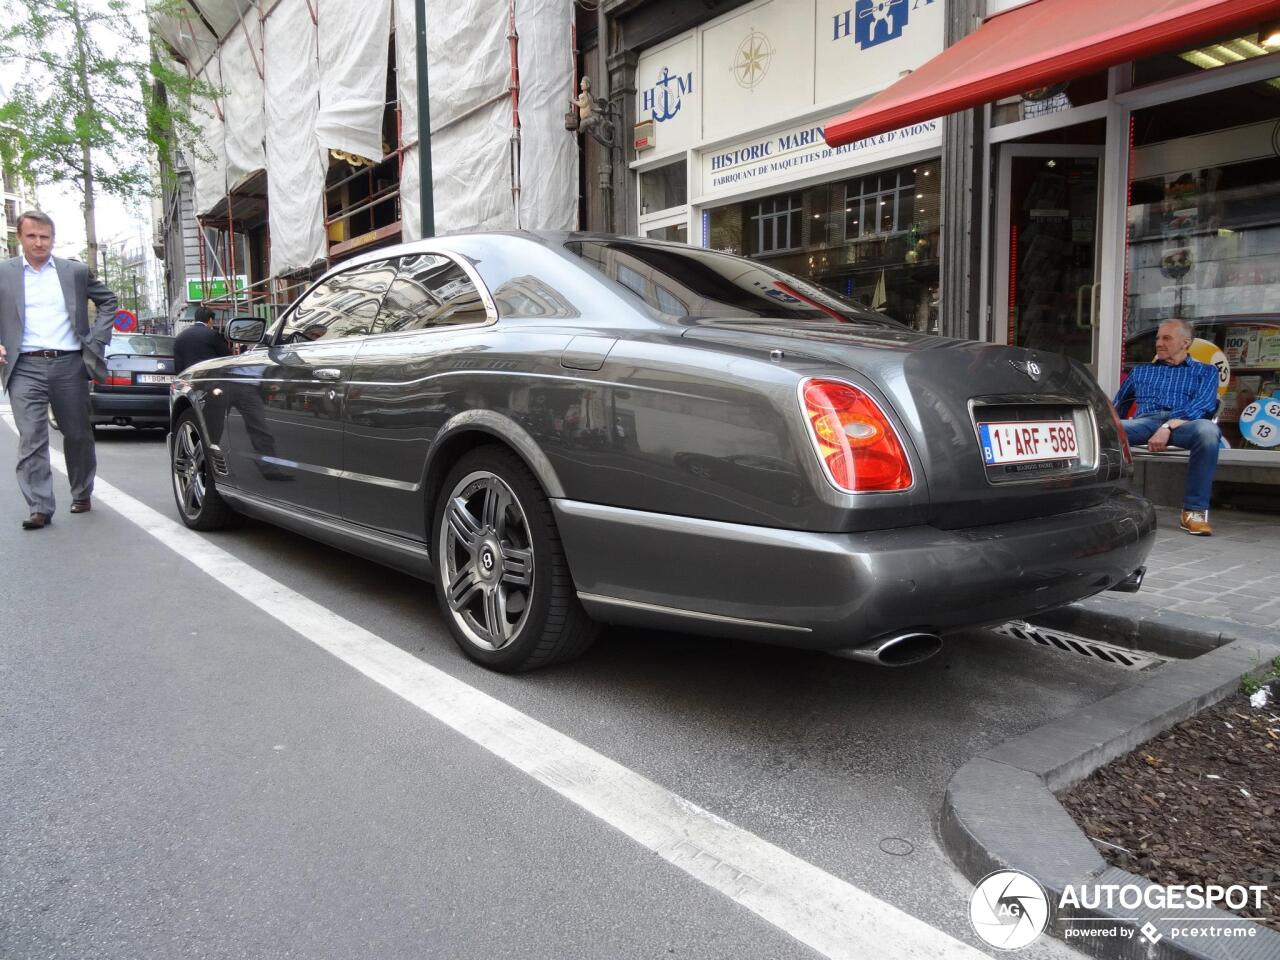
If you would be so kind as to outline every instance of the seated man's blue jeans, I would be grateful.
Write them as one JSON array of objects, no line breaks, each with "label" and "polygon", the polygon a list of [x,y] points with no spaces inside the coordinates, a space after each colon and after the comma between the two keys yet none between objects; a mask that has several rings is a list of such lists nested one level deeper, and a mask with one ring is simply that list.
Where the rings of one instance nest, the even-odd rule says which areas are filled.
[{"label": "seated man's blue jeans", "polygon": [[[1187,450],[1189,455],[1184,496],[1183,509],[1190,511],[1208,510],[1213,478],[1218,459],[1220,434],[1216,425],[1208,420],[1201,419],[1184,423],[1171,431],[1170,445]],[[1166,413],[1121,421],[1130,445],[1143,445],[1170,418]]]}]

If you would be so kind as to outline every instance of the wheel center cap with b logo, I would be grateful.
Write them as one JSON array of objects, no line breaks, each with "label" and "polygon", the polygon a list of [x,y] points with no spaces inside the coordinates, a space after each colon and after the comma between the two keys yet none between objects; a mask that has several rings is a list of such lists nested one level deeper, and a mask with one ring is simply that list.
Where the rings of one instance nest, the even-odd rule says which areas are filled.
[{"label": "wheel center cap with b logo", "polygon": [[497,549],[492,545],[485,542],[480,548],[478,554],[478,565],[481,576],[487,579],[491,579],[497,571],[499,566]]}]

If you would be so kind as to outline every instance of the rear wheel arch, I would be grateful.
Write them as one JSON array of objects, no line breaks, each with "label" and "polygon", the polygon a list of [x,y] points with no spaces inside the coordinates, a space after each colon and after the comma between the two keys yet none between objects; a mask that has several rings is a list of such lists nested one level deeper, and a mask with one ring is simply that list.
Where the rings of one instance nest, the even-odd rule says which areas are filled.
[{"label": "rear wheel arch", "polygon": [[507,417],[488,411],[468,411],[453,418],[442,428],[429,452],[424,472],[425,514],[429,529],[447,475],[454,465],[471,450],[489,445],[505,448],[519,457],[534,475],[548,498],[563,498],[565,494],[555,470],[550,461],[524,429]]}]

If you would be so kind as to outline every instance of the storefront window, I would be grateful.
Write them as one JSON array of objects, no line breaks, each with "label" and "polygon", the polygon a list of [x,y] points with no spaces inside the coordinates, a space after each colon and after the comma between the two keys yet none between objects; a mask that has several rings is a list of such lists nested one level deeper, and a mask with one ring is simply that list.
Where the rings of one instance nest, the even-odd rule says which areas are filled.
[{"label": "storefront window", "polygon": [[687,161],[681,161],[641,172],[639,176],[640,192],[641,216],[651,215],[660,211],[685,205],[687,201]]},{"label": "storefront window", "polygon": [[1047,115],[1106,99],[1108,89],[1106,70],[1050,86],[1027,91],[1022,94],[1000,100],[992,105],[992,125],[997,126]]},{"label": "storefront window", "polygon": [[645,230],[645,237],[653,239],[683,243],[688,243],[688,229],[686,223],[681,223]]},{"label": "storefront window", "polygon": [[708,247],[751,256],[797,276],[808,278],[921,331],[938,331],[937,303],[939,282],[940,162],[929,160],[893,169],[708,210]]},{"label": "storefront window", "polygon": [[1197,358],[1219,364],[1223,382],[1219,426],[1232,448],[1261,448],[1243,413],[1254,399],[1280,395],[1280,164],[1276,158],[1276,87],[1269,81],[1146,109],[1133,115],[1134,152],[1131,167],[1126,325],[1122,368],[1152,359],[1155,331],[1162,320],[1178,317],[1194,322],[1199,339]]},{"label": "storefront window", "polygon": [[802,196],[798,193],[763,199],[752,203],[751,224],[749,251],[752,256],[789,251],[800,247],[801,236]]},{"label": "storefront window", "polygon": [[[1135,61],[1133,65],[1133,86],[1137,87],[1218,68],[1223,66],[1280,52],[1280,26],[1273,24],[1268,29],[1237,35],[1228,35],[1190,49]],[[1272,81],[1273,86],[1280,87],[1280,80]]]}]

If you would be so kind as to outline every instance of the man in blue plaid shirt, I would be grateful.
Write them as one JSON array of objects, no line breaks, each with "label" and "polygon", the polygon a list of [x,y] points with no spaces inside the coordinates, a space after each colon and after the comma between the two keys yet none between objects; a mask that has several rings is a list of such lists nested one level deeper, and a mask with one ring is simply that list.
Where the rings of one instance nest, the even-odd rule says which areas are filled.
[{"label": "man in blue plaid shirt", "polygon": [[1129,404],[1136,399],[1137,407],[1134,418],[1122,420],[1129,443],[1135,445],[1146,444],[1150,451],[1159,452],[1171,446],[1187,449],[1189,457],[1180,527],[1192,535],[1205,536],[1213,534],[1207,517],[1213,477],[1217,465],[1220,437],[1218,429],[1211,419],[1217,407],[1219,378],[1217,367],[1190,359],[1189,350],[1194,337],[1193,327],[1187,320],[1173,319],[1162,323],[1157,332],[1155,362],[1134,366],[1112,402],[1122,417]]}]

